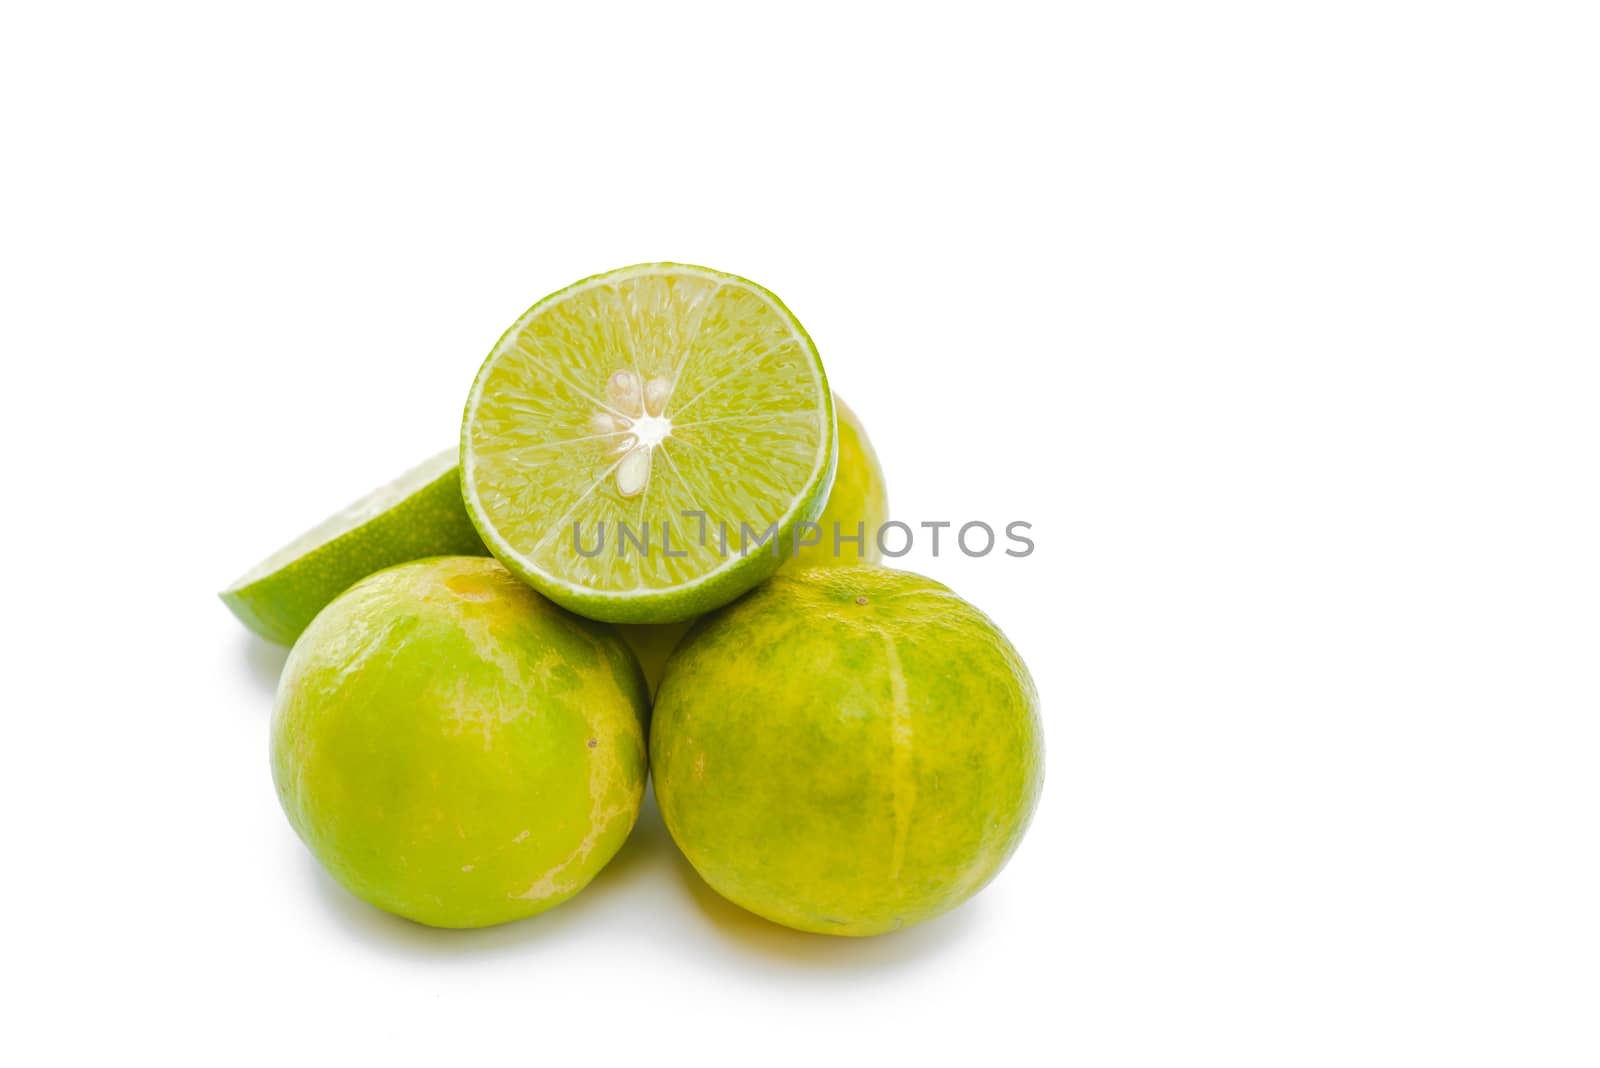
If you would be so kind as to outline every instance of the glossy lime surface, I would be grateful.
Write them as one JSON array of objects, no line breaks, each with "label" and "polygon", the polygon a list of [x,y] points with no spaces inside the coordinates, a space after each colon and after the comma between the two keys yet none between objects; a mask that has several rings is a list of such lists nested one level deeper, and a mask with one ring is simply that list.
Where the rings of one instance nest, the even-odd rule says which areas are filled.
[{"label": "glossy lime surface", "polygon": [[916,924],[957,906],[994,877],[1023,837],[1043,783],[1043,743],[1036,689],[1017,651],[989,619],[938,582],[904,572],[862,565],[779,574],[754,592],[702,619],[672,654],[657,698],[651,732],[652,769],[660,810],[675,841],[702,877],[726,898],[770,920],[809,932],[868,936]]},{"label": "glossy lime surface", "polygon": [[557,905],[582,889],[620,848],[637,816],[646,776],[645,729],[648,705],[643,678],[631,653],[610,627],[574,616],[539,596],[490,558],[450,557],[402,565],[366,578],[325,609],[298,640],[282,674],[271,729],[271,763],[279,798],[293,828],[325,868],[352,893],[379,908],[437,927],[478,927],[530,916]]}]

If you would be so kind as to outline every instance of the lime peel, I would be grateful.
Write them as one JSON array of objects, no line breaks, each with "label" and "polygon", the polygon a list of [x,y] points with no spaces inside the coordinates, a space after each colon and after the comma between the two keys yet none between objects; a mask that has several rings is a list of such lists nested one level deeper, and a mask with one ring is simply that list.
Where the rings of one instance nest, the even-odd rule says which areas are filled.
[{"label": "lime peel", "polygon": [[461,502],[456,450],[447,450],[434,456],[343,509],[268,557],[220,592],[219,597],[245,626],[265,639],[291,645],[322,608],[360,579],[389,566],[431,556],[488,555]]}]

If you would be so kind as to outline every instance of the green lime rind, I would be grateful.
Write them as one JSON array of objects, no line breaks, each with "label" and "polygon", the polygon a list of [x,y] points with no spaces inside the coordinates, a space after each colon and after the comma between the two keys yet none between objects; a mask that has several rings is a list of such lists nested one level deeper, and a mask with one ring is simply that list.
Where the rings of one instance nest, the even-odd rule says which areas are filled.
[{"label": "green lime rind", "polygon": [[437,928],[474,928],[535,916],[578,894],[622,847],[636,820],[647,777],[645,733],[649,698],[636,661],[610,626],[567,613],[533,591],[490,558],[447,557],[412,562],[368,576],[335,600],[310,626],[290,654],[278,690],[270,729],[273,782],[290,825],[327,871],[352,894],[379,908]]},{"label": "green lime rind", "polygon": [[462,504],[455,449],[437,455],[361,499],[285,546],[220,592],[219,597],[249,630],[270,641],[290,646],[324,607],[360,579],[390,566],[433,556],[484,556],[488,554]]},{"label": "green lime rind", "polygon": [[650,753],[655,792],[666,827],[688,861],[719,895],[765,918],[801,930],[834,935],[874,935],[908,927],[954,908],[989,883],[1016,849],[1036,807],[1044,776],[1044,746],[1037,690],[1017,650],[984,614],[932,579],[871,565],[786,572],[695,624],[670,658],[654,704]]},{"label": "green lime rind", "polygon": [[675,648],[693,624],[693,619],[664,624],[616,624],[616,630],[633,652],[643,672],[652,696],[657,692],[668,661]]},{"label": "green lime rind", "polygon": [[[463,418],[461,442],[462,489],[467,512],[487,548],[508,569],[554,602],[589,618],[616,623],[656,624],[687,621],[733,600],[774,574],[787,558],[782,547],[793,545],[795,525],[814,521],[822,514],[835,477],[838,455],[837,413],[821,360],[809,335],[787,306],[771,291],[740,276],[687,264],[661,262],[636,265],[591,276],[539,300],[502,335],[480,369],[469,395]],[[827,428],[819,438],[805,481],[788,499],[788,506],[778,516],[752,515],[752,530],[776,529],[774,538],[741,554],[736,544],[729,547],[725,557],[689,581],[612,590],[573,580],[531,559],[531,551],[506,536],[480,490],[474,440],[475,419],[502,358],[517,351],[517,342],[545,311],[583,291],[654,275],[696,277],[757,295],[779,314],[810,370],[817,422]],[[559,533],[569,539],[573,513],[563,508],[548,517],[549,525],[567,524]],[[754,472],[761,469],[763,462],[759,455],[747,460]],[[738,535],[738,525],[730,523],[730,540]],[[540,514],[536,507],[523,509],[521,515]],[[677,463],[686,466],[681,452]],[[566,551],[576,556],[569,542]]]},{"label": "green lime rind", "polygon": [[[786,555],[783,571],[796,571],[816,566],[847,566],[863,563],[878,563],[882,557],[876,535],[889,517],[888,491],[882,467],[864,425],[838,394],[833,395],[837,424],[837,469],[823,512],[816,519],[815,544],[804,545]],[[857,537],[858,530],[863,540],[859,546],[844,539]],[[839,543],[835,544],[836,526]]]}]

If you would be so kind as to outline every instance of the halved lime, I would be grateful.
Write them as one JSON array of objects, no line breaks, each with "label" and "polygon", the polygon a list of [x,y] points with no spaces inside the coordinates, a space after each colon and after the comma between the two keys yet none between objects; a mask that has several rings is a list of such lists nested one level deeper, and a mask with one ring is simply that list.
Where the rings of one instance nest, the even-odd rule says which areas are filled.
[{"label": "halved lime", "polygon": [[580,614],[617,622],[662,622],[685,619],[727,603],[775,571],[796,523],[813,521],[821,511],[834,476],[836,435],[833,403],[820,358],[800,323],[772,293],[745,279],[700,267],[659,263],[628,267],[581,281],[536,303],[499,341],[479,372],[467,402],[461,442],[462,484],[467,509],[488,547],[508,568],[556,602]]},{"label": "halved lime", "polygon": [[425,557],[453,555],[486,555],[486,551],[464,509],[460,495],[457,450],[451,449],[426,461],[324,521],[247,572],[218,595],[250,630],[271,641],[291,645],[322,608],[360,579],[385,568]]}]

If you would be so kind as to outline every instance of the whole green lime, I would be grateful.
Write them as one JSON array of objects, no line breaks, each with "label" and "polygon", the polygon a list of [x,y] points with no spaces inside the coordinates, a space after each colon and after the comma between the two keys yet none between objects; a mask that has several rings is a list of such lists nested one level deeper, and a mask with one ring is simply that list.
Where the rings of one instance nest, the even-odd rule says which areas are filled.
[{"label": "whole green lime", "polygon": [[[822,513],[815,522],[819,530],[816,543],[800,547],[783,566],[792,571],[814,566],[845,566],[864,562],[877,563],[881,557],[876,535],[889,516],[886,482],[877,455],[859,417],[835,393],[834,400],[837,417],[837,472]],[[859,535],[862,542],[850,541]]]},{"label": "whole green lime", "polygon": [[678,643],[691,627],[693,620],[662,624],[616,624],[617,630],[634,653],[644,674],[652,697],[657,692],[667,662]]},{"label": "whole green lime", "polygon": [[650,735],[655,790],[668,830],[693,867],[722,896],[770,920],[808,932],[871,936],[911,925],[951,910],[986,884],[1005,863],[1026,831],[1042,785],[1043,747],[1036,689],[1017,651],[987,617],[936,581],[871,565],[782,573],[739,600],[703,618],[673,653],[657,698]]},{"label": "whole green lime", "polygon": [[367,577],[323,609],[294,645],[280,683],[271,729],[271,765],[281,803],[296,832],[328,871],[354,895],[380,908],[434,927],[479,927],[530,916],[557,905],[582,889],[619,849],[637,817],[646,775],[644,682],[634,658],[610,627],[576,617],[541,598],[490,558],[446,557],[405,564]]}]

